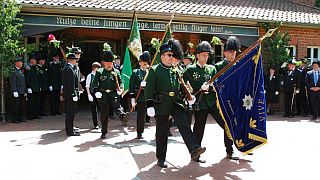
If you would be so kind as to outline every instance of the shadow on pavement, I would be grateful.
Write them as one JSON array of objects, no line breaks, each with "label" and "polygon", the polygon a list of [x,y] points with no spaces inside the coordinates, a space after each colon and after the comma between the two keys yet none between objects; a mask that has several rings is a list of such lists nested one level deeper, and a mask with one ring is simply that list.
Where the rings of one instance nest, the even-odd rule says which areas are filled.
[{"label": "shadow on pavement", "polygon": [[[238,172],[254,172],[255,170],[250,166],[251,161],[241,159],[237,161],[230,160],[226,158],[222,158],[219,162],[207,167],[203,167],[199,166],[196,162],[191,161],[187,166],[181,167],[171,167],[162,169],[156,164],[148,170],[139,172],[134,179],[191,179],[195,179],[203,177],[210,179],[218,179],[216,180],[224,179],[228,179],[239,180],[242,179],[231,173]],[[171,165],[170,162],[167,164]],[[139,167],[139,163],[137,162]]]},{"label": "shadow on pavement", "polygon": [[42,145],[46,145],[60,142],[64,141],[68,138],[65,133],[65,130],[59,130],[61,131],[51,132],[53,133],[48,133],[41,135],[40,139],[42,139],[36,144]]}]

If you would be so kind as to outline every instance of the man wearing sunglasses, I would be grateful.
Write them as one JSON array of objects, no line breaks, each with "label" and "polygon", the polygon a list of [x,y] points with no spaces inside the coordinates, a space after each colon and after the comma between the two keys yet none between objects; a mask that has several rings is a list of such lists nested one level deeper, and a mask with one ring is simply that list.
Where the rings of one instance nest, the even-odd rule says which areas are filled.
[{"label": "man wearing sunglasses", "polygon": [[196,138],[192,132],[190,126],[187,124],[188,120],[186,116],[184,107],[183,103],[179,97],[181,94],[180,84],[176,76],[176,72],[172,69],[173,57],[174,54],[172,48],[173,44],[164,43],[160,48],[160,53],[161,63],[151,68],[148,76],[146,80],[145,97],[147,105],[147,114],[152,117],[155,116],[156,122],[156,156],[158,160],[158,166],[165,168],[168,166],[165,163],[167,147],[168,137],[169,122],[168,120],[170,115],[177,120],[177,125],[182,136],[186,144],[191,155],[191,159],[197,159],[201,154],[205,152],[205,148],[200,147],[198,143]]}]

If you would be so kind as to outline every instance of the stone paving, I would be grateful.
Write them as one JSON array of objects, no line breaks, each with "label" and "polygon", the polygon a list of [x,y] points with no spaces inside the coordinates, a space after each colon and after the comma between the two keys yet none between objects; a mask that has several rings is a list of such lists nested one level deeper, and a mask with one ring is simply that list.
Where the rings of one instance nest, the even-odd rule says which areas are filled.
[{"label": "stone paving", "polygon": [[147,123],[145,128],[144,139],[140,140],[135,139],[136,135],[135,128],[135,114],[133,113],[127,127],[122,127],[119,119],[109,120],[109,132],[106,140],[99,140],[100,134],[99,130],[91,130],[93,126],[90,113],[86,111],[80,111],[76,116],[75,125],[81,129],[81,137],[66,137],[64,129],[64,116],[48,116],[43,119],[30,121],[18,124],[8,123],[0,124],[0,180],[7,180],[78,180],[115,179],[124,180],[131,179],[136,180],[179,179],[242,179],[246,180],[297,179],[319,179],[318,172],[320,168],[319,161],[320,143],[317,139],[320,135],[320,121],[309,121],[310,117],[304,118],[298,116],[292,119],[283,118],[279,115],[268,116],[267,128],[269,143],[254,151],[254,156],[245,156],[238,152],[240,159],[239,161],[230,160],[225,158],[225,151],[222,131],[212,118],[208,118],[203,143],[207,150],[202,157],[208,162],[201,164],[189,160],[190,156],[177,129],[172,127],[173,137],[169,138],[167,157],[168,168],[162,169],[156,165],[155,148],[155,129],[153,117],[151,123]]}]

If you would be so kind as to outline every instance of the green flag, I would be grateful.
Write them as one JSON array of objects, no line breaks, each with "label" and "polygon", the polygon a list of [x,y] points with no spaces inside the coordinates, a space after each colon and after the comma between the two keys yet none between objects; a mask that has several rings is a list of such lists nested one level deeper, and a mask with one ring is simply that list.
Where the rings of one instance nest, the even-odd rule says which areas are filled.
[{"label": "green flag", "polygon": [[141,42],[140,33],[139,31],[137,17],[135,13],[134,12],[133,22],[129,39],[128,46],[133,55],[139,60],[140,56],[141,54],[142,56],[142,46]]},{"label": "green flag", "polygon": [[159,53],[161,45],[166,42],[171,38],[172,38],[172,34],[171,27],[169,24],[166,29],[166,31],[165,35],[163,39],[160,43],[160,44],[157,48],[158,53],[157,54],[156,58],[153,64],[154,65],[158,64],[158,62],[159,64],[161,60],[160,57],[160,51]]},{"label": "green flag", "polygon": [[128,47],[127,47],[125,52],[125,56],[123,66],[121,73],[121,78],[124,85],[124,92],[122,93],[122,97],[128,92],[129,86],[130,78],[132,74],[132,70],[130,58],[130,55]]}]

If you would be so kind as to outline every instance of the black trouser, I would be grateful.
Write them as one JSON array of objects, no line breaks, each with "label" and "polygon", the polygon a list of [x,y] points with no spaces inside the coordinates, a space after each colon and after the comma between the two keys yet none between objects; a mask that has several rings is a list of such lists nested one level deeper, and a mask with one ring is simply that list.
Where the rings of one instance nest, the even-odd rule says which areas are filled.
[{"label": "black trouser", "polygon": [[309,107],[308,100],[305,88],[301,89],[301,90],[299,94],[297,94],[296,100],[296,104],[297,114],[301,114],[306,115],[309,113]]},{"label": "black trouser", "polygon": [[46,115],[47,99],[48,93],[47,91],[44,91],[40,92],[40,108],[39,106],[40,110],[40,115]]},{"label": "black trouser", "polygon": [[59,112],[60,96],[60,90],[54,90],[49,94],[51,94],[50,99],[51,103],[50,101],[51,105],[50,108],[51,114],[61,113]]},{"label": "black trouser", "polygon": [[73,129],[74,125],[73,126],[76,111],[77,107],[77,102],[70,100],[66,100],[65,103],[66,114],[65,117],[65,126],[66,134],[71,134],[73,133]]},{"label": "black trouser", "polygon": [[144,102],[137,102],[137,132],[138,134],[142,134],[144,131],[145,120],[146,114],[146,103]]},{"label": "black trouser", "polygon": [[285,99],[284,103],[285,109],[285,116],[294,116],[294,111],[296,107],[296,98],[293,98],[293,91],[291,92],[286,92],[284,93]]},{"label": "black trouser", "polygon": [[40,93],[38,92],[32,92],[34,93],[29,93],[27,94],[28,102],[27,101],[28,117],[29,119],[36,118],[39,116],[39,112],[40,98]]},{"label": "black trouser", "polygon": [[[186,115],[185,110],[177,105],[174,105],[174,106],[170,115],[172,116],[175,120],[180,133],[190,153],[200,147],[196,137],[193,133],[191,129],[189,121]],[[157,115],[155,116],[156,122],[156,156],[158,160],[164,160],[166,159],[166,155],[168,138],[169,120],[168,122],[169,116],[169,115]]]},{"label": "black trouser", "polygon": [[23,113],[22,108],[22,103],[25,97],[24,98],[24,94],[19,94],[19,97],[13,97],[12,102],[12,106],[11,115],[12,121],[20,121],[22,118]]},{"label": "black trouser", "polygon": [[101,102],[99,102],[100,108],[100,113],[101,119],[100,117],[101,122],[101,126],[102,126],[101,130],[102,134],[106,134],[107,132],[108,125],[108,121],[110,106],[114,107],[113,108],[113,112],[114,110],[116,113],[121,119],[124,118],[125,114],[126,114],[123,109],[119,102],[118,98],[112,99],[109,98],[107,103]]},{"label": "black trouser", "polygon": [[90,102],[92,117],[94,127],[97,127],[98,125],[97,117],[97,113],[99,105],[99,104],[94,94],[92,94],[93,100],[93,102]]},{"label": "black trouser", "polygon": [[320,116],[320,91],[315,92],[313,91],[309,91],[310,93],[311,104],[313,115],[314,116],[318,116],[316,117]]},{"label": "black trouser", "polygon": [[222,118],[216,105],[215,103],[212,108],[208,109],[200,109],[199,111],[195,111],[195,122],[193,127],[193,131],[196,136],[198,140],[200,145],[202,141],[204,133],[206,122],[209,114],[215,119],[218,124],[224,131],[224,143],[226,148],[226,152],[228,153],[232,153],[233,151],[232,144],[233,144],[232,140],[228,138],[225,128],[224,129],[225,124],[224,120]]}]

